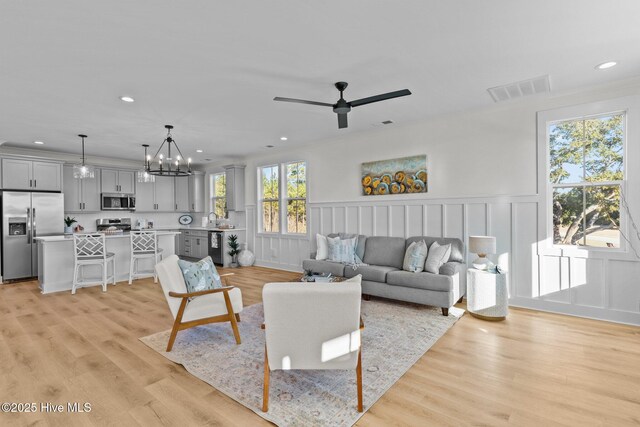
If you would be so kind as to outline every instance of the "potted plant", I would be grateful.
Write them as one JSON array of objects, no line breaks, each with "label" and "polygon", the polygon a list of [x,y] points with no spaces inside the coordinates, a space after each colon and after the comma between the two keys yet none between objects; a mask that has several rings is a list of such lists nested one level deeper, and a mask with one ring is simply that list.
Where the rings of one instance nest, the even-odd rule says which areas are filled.
[{"label": "potted plant", "polygon": [[73,224],[76,223],[76,219],[69,216],[67,216],[64,220],[65,225],[64,229],[64,233],[67,234],[73,234]]},{"label": "potted plant", "polygon": [[229,250],[227,254],[232,257],[232,261],[230,265],[232,268],[236,268],[238,265],[237,261],[237,257],[240,252],[240,245],[238,242],[238,236],[234,234],[228,236],[228,244]]}]

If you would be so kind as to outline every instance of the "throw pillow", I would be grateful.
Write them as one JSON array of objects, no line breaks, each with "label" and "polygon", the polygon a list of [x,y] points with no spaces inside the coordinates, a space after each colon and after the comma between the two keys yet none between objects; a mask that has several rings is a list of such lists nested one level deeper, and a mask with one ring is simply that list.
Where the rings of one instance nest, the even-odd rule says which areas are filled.
[{"label": "throw pillow", "polygon": [[328,257],[329,261],[351,264],[356,262],[355,256],[356,238],[346,239],[341,239],[337,237],[335,238],[327,238],[328,246]]},{"label": "throw pillow", "polygon": [[403,265],[403,270],[413,272],[419,272],[423,271],[428,252],[428,248],[424,240],[416,242],[412,242],[406,250]]},{"label": "throw pillow", "polygon": [[218,273],[211,257],[207,257],[194,263],[182,260],[177,261],[183,275],[188,293],[212,289],[221,288],[222,284]]},{"label": "throw pillow", "polygon": [[436,242],[434,242],[429,249],[425,264],[424,270],[431,273],[438,274],[441,266],[448,261],[451,253],[451,244],[440,245]]},{"label": "throw pillow", "polygon": [[317,233],[316,238],[317,247],[316,251],[316,255],[315,259],[318,260],[326,260],[328,257],[328,246],[327,237]]}]

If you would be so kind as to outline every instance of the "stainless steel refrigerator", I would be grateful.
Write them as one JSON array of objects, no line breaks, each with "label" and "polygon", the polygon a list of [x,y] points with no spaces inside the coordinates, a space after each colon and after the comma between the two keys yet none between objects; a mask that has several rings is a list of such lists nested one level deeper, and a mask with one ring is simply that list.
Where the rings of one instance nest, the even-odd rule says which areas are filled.
[{"label": "stainless steel refrigerator", "polygon": [[32,277],[38,276],[37,244],[34,239],[36,236],[57,235],[63,234],[64,228],[64,211],[63,194],[57,193],[15,192],[2,192],[2,276],[4,280]]}]

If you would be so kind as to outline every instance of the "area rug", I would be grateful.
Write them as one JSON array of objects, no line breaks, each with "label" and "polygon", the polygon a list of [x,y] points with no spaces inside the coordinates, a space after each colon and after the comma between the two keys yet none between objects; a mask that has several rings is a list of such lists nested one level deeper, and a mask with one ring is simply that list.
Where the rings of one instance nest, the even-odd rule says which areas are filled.
[{"label": "area rug", "polygon": [[[172,351],[168,353],[164,351],[168,342],[169,330],[141,338],[142,342],[169,359],[184,366],[188,372],[219,390],[264,418],[280,426],[351,426],[364,414],[357,412],[356,376],[355,371],[275,371],[271,373],[269,413],[262,412],[263,363],[264,359],[264,331],[259,328],[263,322],[263,308],[261,303],[244,308],[239,325],[242,344],[236,345],[229,324],[211,324],[179,332]],[[371,300],[362,302],[362,316],[365,327],[362,338],[363,396],[365,412],[464,314],[464,310],[452,307],[448,317],[443,316],[438,308],[381,300]]]}]

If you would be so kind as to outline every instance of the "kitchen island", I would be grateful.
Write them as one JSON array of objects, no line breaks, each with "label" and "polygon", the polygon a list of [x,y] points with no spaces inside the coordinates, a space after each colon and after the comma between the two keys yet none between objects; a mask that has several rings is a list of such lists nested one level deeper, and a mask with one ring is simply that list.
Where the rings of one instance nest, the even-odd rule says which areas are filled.
[{"label": "kitchen island", "polygon": [[[38,274],[39,284],[42,294],[63,291],[70,291],[72,287],[74,267],[74,248],[72,235],[58,235],[54,236],[43,236],[35,238],[38,245]],[[116,282],[128,281],[131,255],[130,246],[130,237],[128,233],[120,234],[106,235],[106,250],[115,254]],[[180,232],[168,231],[157,231],[158,248],[163,249],[163,258],[176,253],[175,237]],[[83,268],[85,280],[95,277],[97,281],[101,274],[101,268],[97,266],[87,266]],[[153,260],[140,260],[139,265],[139,271],[152,271],[154,266]]]}]

